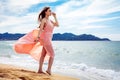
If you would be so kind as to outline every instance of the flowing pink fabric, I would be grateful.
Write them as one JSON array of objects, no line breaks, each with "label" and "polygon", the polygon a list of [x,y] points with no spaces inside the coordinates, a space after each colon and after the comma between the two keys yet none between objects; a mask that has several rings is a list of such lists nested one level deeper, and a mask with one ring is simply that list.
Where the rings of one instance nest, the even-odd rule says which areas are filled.
[{"label": "flowing pink fabric", "polygon": [[54,26],[53,25],[51,22],[52,21],[47,21],[45,27],[44,26],[44,31],[41,33],[39,42],[34,42],[34,41],[36,38],[38,34],[39,29],[35,29],[30,32],[22,37],[15,43],[14,48],[15,51],[20,54],[29,54],[35,59],[39,61],[41,56],[43,47],[44,47],[46,51],[48,56],[53,57],[54,57],[54,51],[52,45],[52,39]]}]

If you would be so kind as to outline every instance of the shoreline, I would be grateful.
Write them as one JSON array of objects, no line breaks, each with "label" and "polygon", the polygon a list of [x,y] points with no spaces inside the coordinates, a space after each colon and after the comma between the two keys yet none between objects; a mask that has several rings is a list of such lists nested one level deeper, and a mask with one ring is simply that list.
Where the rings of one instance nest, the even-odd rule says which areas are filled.
[{"label": "shoreline", "polygon": [[60,80],[79,80],[79,79],[64,75],[53,73],[53,75],[49,76],[51,75],[45,74],[39,74],[36,72],[35,71],[24,68],[17,66],[6,64],[1,64],[0,62],[0,80],[57,80],[55,79]]}]

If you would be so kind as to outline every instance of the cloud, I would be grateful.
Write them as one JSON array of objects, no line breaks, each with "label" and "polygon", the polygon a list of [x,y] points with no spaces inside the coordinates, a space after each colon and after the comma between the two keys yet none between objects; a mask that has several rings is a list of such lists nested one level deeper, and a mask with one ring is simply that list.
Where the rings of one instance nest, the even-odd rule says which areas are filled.
[{"label": "cloud", "polygon": [[111,20],[120,19],[120,17],[112,17],[108,18],[89,18],[82,21],[83,24],[86,24],[99,22],[107,21]]},{"label": "cloud", "polygon": [[34,28],[36,28],[38,26],[37,19],[39,12],[29,12],[29,13],[27,12],[30,7],[31,9],[31,6],[36,5],[42,3],[48,3],[58,1],[56,0],[7,0],[3,1],[0,1],[0,29],[1,27],[0,32],[8,32],[15,33],[13,32],[25,33],[33,29]]},{"label": "cloud", "polygon": [[[74,25],[73,27],[74,29],[76,25],[77,28],[77,26],[81,26],[80,29],[83,26],[85,26],[89,24],[91,26],[96,26],[93,24],[91,25],[91,23],[93,23],[99,22],[112,20],[117,19],[119,19],[120,17],[116,16],[118,17],[112,17],[104,18],[106,17],[102,18],[101,16],[106,16],[108,14],[113,13],[119,11],[120,11],[120,4],[119,6],[120,0],[119,2],[116,0],[117,1],[113,0],[106,1],[102,0],[80,0],[82,1],[76,0],[72,0],[70,1],[65,3],[59,6],[57,6],[56,11],[59,16],[60,22],[62,25],[63,27],[65,24],[66,28],[67,26],[69,27],[73,25]],[[98,26],[98,28],[100,28],[99,26],[103,26],[100,24]],[[94,28],[92,27],[88,29]],[[101,27],[102,28],[104,27]]]},{"label": "cloud", "polygon": [[25,33],[25,32],[34,28],[37,27],[37,15],[39,14],[35,13],[31,13],[29,14],[28,14],[24,16],[20,17],[12,16],[4,16],[5,20],[6,21],[2,21],[0,24],[0,28],[1,28],[0,32],[6,31],[6,33],[8,29],[8,32],[14,32]]},{"label": "cloud", "polygon": [[88,13],[85,15],[90,16],[100,16],[114,12],[120,11],[120,4],[119,6],[120,2],[120,1],[114,0],[108,0],[110,1],[104,0],[93,0],[93,1],[88,7],[85,12],[86,13]]},{"label": "cloud", "polygon": [[[27,12],[30,7],[31,9],[31,6],[42,3],[46,3],[58,1],[56,0],[6,0],[4,1],[0,1],[0,13],[10,15],[14,15],[12,14],[16,15],[20,15],[23,14]],[[6,13],[6,11],[7,11],[7,12]]]},{"label": "cloud", "polygon": [[18,7],[19,9],[19,7],[23,9],[24,7],[26,9],[32,6],[33,5],[40,3],[47,3],[52,2],[56,2],[58,0],[9,0],[9,2],[8,2],[11,7]]},{"label": "cloud", "polygon": [[[57,13],[58,20],[60,24],[60,27],[55,29],[55,33],[60,32],[58,33],[71,32],[76,34],[89,33],[96,34],[99,29],[101,31],[98,33],[102,35],[102,30],[103,28],[105,32],[104,33],[111,33],[106,30],[106,32],[105,29],[110,29],[109,26],[117,27],[114,25],[107,25],[109,21],[111,21],[115,22],[115,20],[119,20],[120,18],[120,16],[117,15],[111,16],[111,14],[115,13],[120,11],[120,1],[116,0],[78,0],[69,0],[59,4],[57,3],[57,5],[51,8]],[[57,2],[58,0],[6,0],[4,1],[0,1],[0,32],[5,32],[7,31],[12,33],[15,32],[24,33],[28,32],[38,26],[37,19],[39,12],[30,12],[29,9],[34,9],[32,6],[40,5],[39,7],[43,7],[40,4],[44,4],[53,2]],[[115,30],[111,31],[114,32],[114,31]]]}]

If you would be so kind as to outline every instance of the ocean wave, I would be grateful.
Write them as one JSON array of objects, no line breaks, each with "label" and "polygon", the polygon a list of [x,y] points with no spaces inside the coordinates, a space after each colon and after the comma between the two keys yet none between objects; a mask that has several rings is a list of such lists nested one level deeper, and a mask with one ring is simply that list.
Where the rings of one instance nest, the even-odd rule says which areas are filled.
[{"label": "ocean wave", "polygon": [[[58,64],[60,62],[57,62],[56,66],[57,64],[56,68],[58,68],[62,70],[63,73],[65,71],[66,73],[66,69],[69,73],[69,75],[71,71],[73,75],[73,73],[76,75],[74,76],[81,76],[82,74],[82,77],[84,73],[84,76],[90,76],[88,78],[91,80],[91,79],[94,80],[100,80],[100,79],[104,80],[108,79],[106,80],[120,80],[120,71],[117,72],[113,70],[107,69],[99,69],[95,67],[90,67],[87,65],[83,63],[78,64],[74,63],[68,64],[69,63],[65,63],[61,62],[63,63],[61,64],[62,63]],[[72,71],[76,71],[74,72]]]}]

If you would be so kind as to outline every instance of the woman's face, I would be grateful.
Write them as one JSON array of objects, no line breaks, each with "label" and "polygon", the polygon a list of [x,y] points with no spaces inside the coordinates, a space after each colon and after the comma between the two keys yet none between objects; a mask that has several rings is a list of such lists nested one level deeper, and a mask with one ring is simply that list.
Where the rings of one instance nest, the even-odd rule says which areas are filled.
[{"label": "woman's face", "polygon": [[51,14],[51,10],[49,9],[44,13],[48,16],[52,15]]}]

